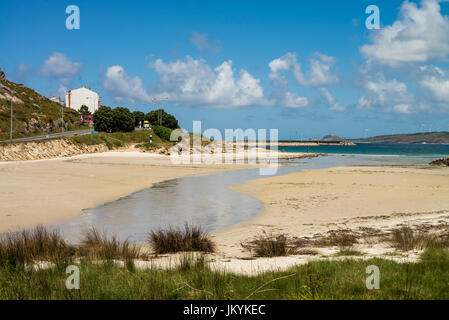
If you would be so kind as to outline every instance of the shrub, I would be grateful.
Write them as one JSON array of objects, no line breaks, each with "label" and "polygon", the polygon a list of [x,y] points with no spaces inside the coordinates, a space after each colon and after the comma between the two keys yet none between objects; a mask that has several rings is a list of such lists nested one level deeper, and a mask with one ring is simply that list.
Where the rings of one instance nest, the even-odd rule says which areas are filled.
[{"label": "shrub", "polygon": [[160,137],[162,139],[168,141],[170,141],[170,138],[172,131],[171,129],[161,126],[154,126],[153,129],[154,133]]},{"label": "shrub", "polygon": [[150,231],[149,236],[149,241],[153,248],[156,254],[196,251],[205,252],[215,252],[215,245],[210,239],[208,234],[203,231],[200,227],[190,226],[186,223],[183,230],[181,229],[175,229],[171,227],[167,230]]}]

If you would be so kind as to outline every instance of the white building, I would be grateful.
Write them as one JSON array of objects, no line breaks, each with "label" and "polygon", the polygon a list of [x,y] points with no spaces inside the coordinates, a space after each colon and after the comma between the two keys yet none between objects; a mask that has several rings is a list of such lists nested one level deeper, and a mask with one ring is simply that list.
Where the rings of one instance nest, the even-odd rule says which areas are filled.
[{"label": "white building", "polygon": [[59,97],[53,96],[50,98],[48,99],[50,100],[57,103],[64,105],[64,104]]},{"label": "white building", "polygon": [[100,99],[99,95],[95,92],[85,87],[69,90],[66,96],[66,106],[73,109],[78,110],[80,109],[82,105],[86,105],[92,114],[100,107]]}]

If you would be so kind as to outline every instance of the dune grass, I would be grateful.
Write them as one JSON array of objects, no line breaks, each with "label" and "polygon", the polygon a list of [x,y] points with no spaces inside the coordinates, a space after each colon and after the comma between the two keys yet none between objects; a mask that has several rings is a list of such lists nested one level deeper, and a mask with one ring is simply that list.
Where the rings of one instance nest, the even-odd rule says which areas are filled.
[{"label": "dune grass", "polygon": [[393,246],[397,249],[403,251],[408,251],[416,249],[418,250],[422,250],[429,247],[449,247],[449,239],[448,234],[443,235],[439,236],[433,235],[425,232],[419,231],[414,231],[408,227],[401,227],[403,228],[392,230],[392,236],[391,241]]},{"label": "dune grass", "polygon": [[121,241],[115,236],[108,236],[105,232],[101,232],[95,228],[91,228],[85,232],[84,238],[78,248],[78,255],[82,257],[87,257],[92,259],[107,260],[117,260],[119,259],[127,261],[139,258],[140,256],[138,247],[127,240]]},{"label": "dune grass", "polygon": [[170,228],[166,230],[151,231],[148,236],[148,240],[153,249],[156,254],[183,252],[195,251],[212,253],[215,249],[215,245],[210,239],[208,234],[201,229],[201,227],[191,226],[186,223],[183,229]]},{"label": "dune grass", "polygon": [[275,257],[292,255],[297,253],[298,245],[289,241],[287,235],[283,234],[276,235],[264,233],[256,237],[256,239],[251,242],[246,244],[242,244],[242,247],[249,251],[256,257]]},{"label": "dune grass", "polygon": [[[75,247],[66,243],[56,231],[49,231],[42,226],[29,231],[5,235],[0,242],[0,299],[222,299],[253,299],[262,300],[291,299],[295,300],[314,299],[449,299],[449,249],[436,242],[429,243],[417,263],[399,263],[385,259],[377,258],[366,260],[345,259],[340,261],[325,260],[315,261],[283,271],[266,272],[255,276],[240,275],[209,269],[207,260],[211,257],[197,253],[185,253],[178,267],[170,269],[140,269],[128,263],[140,255],[135,246],[92,229],[87,232],[80,246]],[[164,240],[161,249],[193,249],[199,247],[210,250],[212,243],[200,229],[186,225],[184,229],[153,232],[155,238]],[[80,271],[80,290],[66,290],[65,283],[68,276],[65,271],[66,266],[76,264]],[[365,285],[367,276],[366,267],[376,265],[380,271],[380,290],[368,290]],[[48,261],[53,263],[42,268],[28,268],[39,261]],[[125,261],[125,268],[114,260]],[[288,244],[285,238],[276,243]],[[189,246],[181,244],[186,238]]]},{"label": "dune grass", "polygon": [[11,268],[24,268],[28,265],[36,261],[51,261],[55,263],[61,263],[69,261],[75,253],[76,249],[72,246],[66,243],[57,231],[50,231],[44,227],[39,226],[34,229],[15,233],[9,233],[0,238],[0,266]]}]

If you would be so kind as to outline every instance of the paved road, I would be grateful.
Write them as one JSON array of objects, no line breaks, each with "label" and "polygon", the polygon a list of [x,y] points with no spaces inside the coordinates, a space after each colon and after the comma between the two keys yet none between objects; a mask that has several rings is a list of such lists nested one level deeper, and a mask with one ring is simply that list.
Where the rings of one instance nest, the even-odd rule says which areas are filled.
[{"label": "paved road", "polygon": [[[88,134],[93,132],[95,130],[91,129],[87,129],[85,130],[71,131],[51,134],[39,136],[30,137],[13,139],[12,141],[15,142],[24,142],[37,141],[51,139],[60,137],[64,137],[80,135]],[[3,142],[8,142],[11,140],[3,140],[5,141],[0,141]]]}]

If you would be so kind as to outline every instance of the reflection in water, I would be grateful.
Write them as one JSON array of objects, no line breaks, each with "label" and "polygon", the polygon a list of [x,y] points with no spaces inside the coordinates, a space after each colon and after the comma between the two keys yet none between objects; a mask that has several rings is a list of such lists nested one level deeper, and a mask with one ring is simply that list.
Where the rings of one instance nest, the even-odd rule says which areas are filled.
[{"label": "reflection in water", "polygon": [[[229,186],[244,183],[245,181],[265,177],[259,175],[259,169],[247,169],[235,171],[228,171],[206,176],[190,177],[164,181],[153,186],[117,200],[92,209],[85,210],[83,215],[56,226],[68,240],[78,241],[83,231],[91,227],[116,235],[120,238],[138,242],[146,241],[148,231],[170,226],[179,227],[186,222],[192,225],[198,225],[207,231],[212,231],[220,229],[246,221],[261,211],[262,207],[260,202],[249,196],[230,190]],[[302,170],[317,169],[348,164],[381,164],[386,158],[372,158],[337,155],[306,160],[310,165],[291,165],[279,167],[276,175],[281,175]],[[396,161],[403,157],[395,157]]]}]

